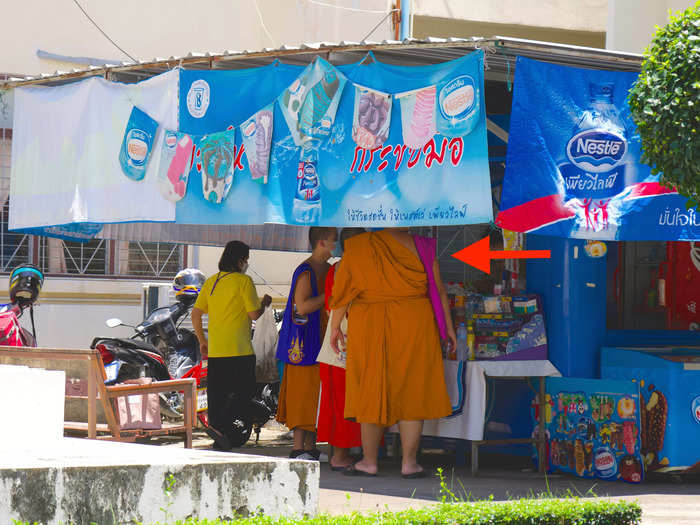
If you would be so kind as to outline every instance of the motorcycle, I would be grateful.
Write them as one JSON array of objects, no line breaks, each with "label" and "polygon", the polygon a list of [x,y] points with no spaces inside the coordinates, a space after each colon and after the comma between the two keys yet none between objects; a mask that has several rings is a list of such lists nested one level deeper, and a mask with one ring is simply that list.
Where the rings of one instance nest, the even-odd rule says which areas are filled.
[{"label": "motorcycle", "polygon": [[[191,308],[179,302],[169,306],[155,309],[137,326],[129,325],[116,318],[106,320],[107,327],[128,326],[136,332],[129,338],[96,337],[90,346],[100,352],[107,373],[108,385],[139,377],[152,377],[155,381],[193,377],[197,382],[197,416],[204,427],[208,430],[207,403],[207,367],[201,357],[198,341],[193,331],[180,327]],[[240,447],[246,443],[254,430],[258,442],[262,426],[268,422],[277,409],[277,393],[274,385],[259,384],[254,398],[247,403],[242,404],[232,397],[226,407],[228,423],[226,429],[222,429],[231,447]],[[168,418],[179,419],[183,417],[183,394],[175,392],[161,395],[161,412]]]},{"label": "motorcycle", "polygon": [[[0,345],[11,346],[37,347],[35,332],[31,332],[20,325],[19,320],[23,312],[23,308],[19,305],[14,303],[0,305]],[[33,320],[32,314],[32,325],[34,325]]]},{"label": "motorcycle", "polygon": [[[197,339],[193,332],[180,326],[189,312],[189,307],[179,301],[172,305],[155,309],[137,326],[129,325],[116,318],[108,319],[105,324],[111,328],[122,326],[133,328],[135,333],[129,338],[95,337],[90,346],[100,352],[107,376],[107,384],[113,384],[140,377],[150,377],[156,381],[173,379],[194,378],[197,384],[197,414],[200,421],[206,425],[206,389],[207,369],[202,360]],[[165,394],[161,394],[161,412],[166,418],[178,420],[183,419],[184,397],[179,391]]]}]

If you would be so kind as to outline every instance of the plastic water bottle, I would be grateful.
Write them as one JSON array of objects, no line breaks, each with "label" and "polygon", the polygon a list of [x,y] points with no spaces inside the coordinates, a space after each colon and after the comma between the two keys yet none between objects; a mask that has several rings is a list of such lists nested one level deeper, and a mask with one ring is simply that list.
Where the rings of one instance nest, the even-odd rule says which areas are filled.
[{"label": "plastic water bottle", "polygon": [[317,170],[318,158],[318,154],[313,140],[308,140],[303,143],[297,173],[297,187],[293,204],[293,218],[295,222],[302,224],[316,224],[320,218],[321,206],[320,181]]},{"label": "plastic water bottle", "polygon": [[461,361],[465,361],[467,358],[467,330],[464,323],[460,323],[456,333],[457,339],[457,360]]}]

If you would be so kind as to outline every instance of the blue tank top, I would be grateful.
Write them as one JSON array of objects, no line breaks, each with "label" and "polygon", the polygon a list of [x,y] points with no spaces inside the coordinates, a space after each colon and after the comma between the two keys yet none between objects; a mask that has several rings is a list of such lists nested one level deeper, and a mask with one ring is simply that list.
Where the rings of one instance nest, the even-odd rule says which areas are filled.
[{"label": "blue tank top", "polygon": [[276,358],[284,362],[294,365],[307,366],[315,364],[321,347],[320,330],[320,310],[306,315],[297,314],[294,304],[294,293],[298,279],[304,272],[309,272],[312,290],[312,297],[318,297],[318,290],[316,276],[311,266],[307,263],[303,263],[294,271],[291,290],[284,315],[278,342]]}]

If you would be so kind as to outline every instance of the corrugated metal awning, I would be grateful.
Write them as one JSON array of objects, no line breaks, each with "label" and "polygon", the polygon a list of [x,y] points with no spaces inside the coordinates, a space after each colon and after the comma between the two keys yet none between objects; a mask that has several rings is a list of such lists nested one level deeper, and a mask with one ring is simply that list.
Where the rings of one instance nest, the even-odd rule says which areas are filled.
[{"label": "corrugated metal awning", "polygon": [[105,65],[19,78],[13,78],[1,84],[0,89],[34,84],[55,85],[97,75],[116,81],[133,82],[142,80],[179,66],[191,69],[215,69],[224,70],[250,68],[265,65],[277,59],[290,64],[307,65],[319,54],[336,66],[360,61],[370,50],[379,62],[401,65],[423,65],[443,62],[458,58],[478,48],[484,49],[486,56],[486,79],[505,81],[512,79],[515,65],[514,60],[518,55],[559,64],[602,69],[637,71],[641,66],[642,55],[546,42],[534,41],[495,36],[490,38],[445,38],[407,39],[403,41],[364,42],[307,43],[296,46],[285,45],[275,49],[267,48],[257,51],[190,52],[186,55]]}]

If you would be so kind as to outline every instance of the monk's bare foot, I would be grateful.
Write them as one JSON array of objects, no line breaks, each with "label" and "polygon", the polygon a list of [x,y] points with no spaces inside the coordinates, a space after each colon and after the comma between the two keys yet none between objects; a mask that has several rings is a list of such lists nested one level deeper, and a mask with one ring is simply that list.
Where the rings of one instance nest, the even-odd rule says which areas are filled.
[{"label": "monk's bare foot", "polygon": [[424,471],[422,467],[416,462],[412,462],[410,463],[406,463],[402,464],[401,474],[405,477],[420,477],[424,475]]},{"label": "monk's bare foot", "polygon": [[349,466],[353,464],[353,458],[348,455],[333,455],[330,460],[330,464],[332,468],[338,469],[342,469]]},{"label": "monk's bare foot", "polygon": [[365,472],[369,474],[377,474],[378,470],[378,465],[367,462],[363,459],[354,464],[354,469]]}]

